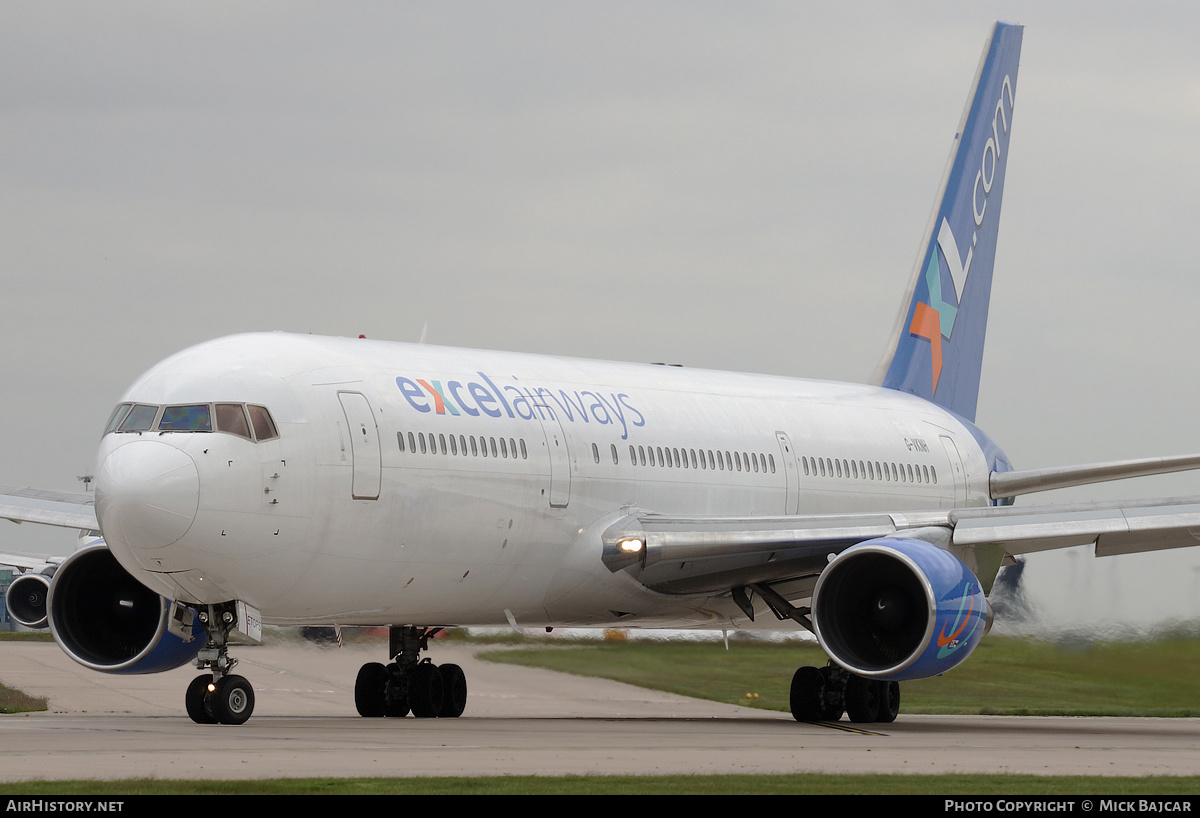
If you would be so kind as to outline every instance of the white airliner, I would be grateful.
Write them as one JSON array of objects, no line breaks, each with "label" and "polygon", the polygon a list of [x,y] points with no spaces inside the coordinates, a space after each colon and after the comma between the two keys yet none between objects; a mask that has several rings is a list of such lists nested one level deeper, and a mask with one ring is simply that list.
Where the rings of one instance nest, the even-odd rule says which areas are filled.
[{"label": "white airliner", "polygon": [[186,710],[197,723],[243,723],[253,711],[253,688],[232,670],[228,641],[234,630],[257,639],[263,624],[390,626],[389,661],[364,665],[355,684],[356,705],[363,716],[459,716],[468,693],[462,669],[420,659],[430,635],[442,627],[482,625],[742,628],[789,620],[813,631],[833,662],[796,671],[790,703],[797,720],[891,721],[899,709],[899,681],[943,673],[966,659],[991,624],[987,596],[999,568],[1018,554],[1092,543],[1098,556],[1196,544],[1200,499],[1012,508],[1013,497],[1030,492],[1200,466],[1196,456],[1015,472],[999,448],[973,425],[1001,201],[1015,105],[1022,27],[997,23],[987,43],[889,348],[873,386],[290,334],[244,334],[200,344],[160,363],[131,385],[101,436],[93,496],[9,489],[0,495],[0,517],[103,532],[60,564],[11,562],[29,570],[10,592],[10,606],[22,621],[47,624],[68,655],[97,671],[144,674],[195,662],[202,671],[185,693]]}]

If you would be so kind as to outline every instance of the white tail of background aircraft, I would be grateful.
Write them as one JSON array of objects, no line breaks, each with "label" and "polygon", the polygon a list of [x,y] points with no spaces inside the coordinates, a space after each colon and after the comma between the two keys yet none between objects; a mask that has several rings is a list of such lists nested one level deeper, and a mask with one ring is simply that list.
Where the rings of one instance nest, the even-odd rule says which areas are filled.
[{"label": "white tail of background aircraft", "polygon": [[796,671],[790,703],[796,719],[892,720],[899,706],[899,681],[943,673],[967,658],[991,622],[987,595],[1001,565],[1024,553],[1091,543],[1101,555],[1192,545],[1200,513],[1197,499],[1011,508],[1013,496],[1047,489],[1200,466],[1194,456],[1018,472],[974,422],[1001,199],[1017,100],[1021,27],[997,23],[988,40],[911,283],[875,385],[864,385],[275,333],[235,336],[192,347],[155,366],[128,389],[102,436],[92,496],[22,490],[0,491],[0,517],[103,532],[103,538],[58,564],[9,561],[29,571],[9,605],[30,626],[45,621],[66,653],[96,671],[143,674],[194,662],[203,670],[184,695],[188,714],[197,722],[243,723],[253,711],[253,688],[234,669],[227,641],[235,630],[257,639],[262,623],[390,626],[387,662],[366,664],[356,680],[355,702],[362,716],[458,716],[467,704],[462,669],[420,660],[430,634],[442,627],[467,625],[700,627],[801,626],[814,631],[832,662]]}]

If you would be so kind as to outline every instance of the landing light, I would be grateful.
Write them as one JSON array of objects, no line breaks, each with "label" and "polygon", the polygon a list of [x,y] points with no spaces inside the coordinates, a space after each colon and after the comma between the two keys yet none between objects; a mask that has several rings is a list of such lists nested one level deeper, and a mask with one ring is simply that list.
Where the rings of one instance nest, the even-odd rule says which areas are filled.
[{"label": "landing light", "polygon": [[640,553],[644,546],[643,540],[635,538],[629,538],[619,542],[618,547],[621,552],[629,554],[633,554]]},{"label": "landing light", "polygon": [[614,572],[639,566],[647,559],[648,549],[647,535],[641,531],[626,529],[605,532],[601,559],[608,569]]}]

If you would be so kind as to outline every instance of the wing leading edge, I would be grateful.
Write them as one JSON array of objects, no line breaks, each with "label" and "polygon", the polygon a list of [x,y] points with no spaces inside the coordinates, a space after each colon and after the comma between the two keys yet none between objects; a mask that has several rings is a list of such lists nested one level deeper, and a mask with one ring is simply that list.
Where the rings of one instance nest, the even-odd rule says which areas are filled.
[{"label": "wing leading edge", "polygon": [[747,586],[790,586],[787,599],[804,599],[831,557],[852,546],[870,540],[899,537],[923,540],[951,551],[974,571],[988,591],[1003,560],[1022,554],[1092,544],[1098,557],[1200,545],[1200,496],[1150,500],[1016,507],[990,507],[918,512],[740,518],[722,517],[670,517],[647,513],[629,515],[603,533],[603,560],[611,571],[626,571],[649,589],[670,594],[724,593]]}]

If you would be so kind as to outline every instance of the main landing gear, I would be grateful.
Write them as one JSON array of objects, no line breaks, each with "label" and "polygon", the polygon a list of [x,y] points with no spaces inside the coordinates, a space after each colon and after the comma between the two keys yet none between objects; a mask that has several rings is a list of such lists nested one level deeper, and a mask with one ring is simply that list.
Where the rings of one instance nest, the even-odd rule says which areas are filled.
[{"label": "main landing gear", "polygon": [[437,666],[428,659],[420,659],[420,651],[428,648],[428,639],[442,629],[406,626],[389,628],[389,655],[395,658],[390,664],[370,663],[363,665],[358,674],[355,685],[355,705],[362,717],[404,717],[410,712],[417,718],[454,718],[460,716],[465,709],[467,694],[466,677],[459,666],[452,664]]},{"label": "main landing gear", "polygon": [[236,613],[232,603],[210,606],[198,612],[197,617],[206,630],[208,638],[207,646],[197,655],[198,668],[211,671],[198,676],[189,684],[185,696],[186,711],[192,720],[200,724],[212,724],[216,723],[238,725],[245,723],[253,712],[255,699],[253,688],[245,678],[229,673],[238,661],[228,656],[228,636],[236,624]]},{"label": "main landing gear", "polygon": [[821,668],[806,666],[797,670],[791,683],[790,700],[791,711],[796,721],[839,721],[844,711],[854,723],[889,723],[895,720],[899,710],[900,694],[898,683],[869,679],[852,674],[832,662]]},{"label": "main landing gear", "polygon": [[[797,722],[839,721],[844,711],[855,723],[889,723],[894,721],[899,711],[900,695],[898,683],[869,679],[852,674],[831,661],[827,666],[819,668],[808,666],[799,668],[793,676],[790,691],[790,709]],[[763,600],[779,620],[791,619],[815,634],[810,618],[811,608],[798,608],[767,585],[753,584],[732,589],[732,599],[752,622],[755,614],[749,591],[753,591]]]}]

